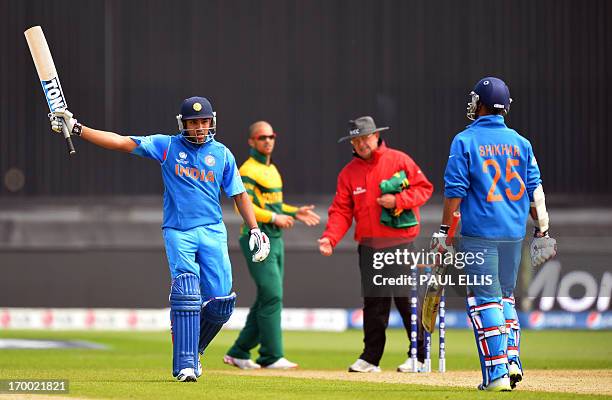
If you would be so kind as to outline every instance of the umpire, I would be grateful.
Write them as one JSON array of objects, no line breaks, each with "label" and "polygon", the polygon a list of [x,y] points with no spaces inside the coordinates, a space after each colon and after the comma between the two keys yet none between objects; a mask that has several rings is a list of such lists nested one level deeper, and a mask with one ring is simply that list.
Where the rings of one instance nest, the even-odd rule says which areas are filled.
[{"label": "umpire", "polygon": [[[415,249],[412,243],[418,235],[420,228],[419,207],[425,204],[433,192],[433,186],[412,159],[405,153],[387,147],[379,135],[389,127],[376,127],[373,117],[366,116],[349,121],[349,135],[341,138],[338,142],[349,140],[352,145],[354,158],[343,168],[338,177],[335,197],[328,213],[328,222],[322,237],[318,240],[320,253],[324,256],[331,256],[334,248],[351,227],[353,218],[356,222],[355,239],[359,244],[359,260],[362,283],[364,330],[364,351],[349,368],[349,372],[380,372],[379,363],[383,355],[392,297],[402,318],[406,332],[410,333],[410,306],[405,285],[398,294],[397,289],[373,287],[372,282],[375,254]],[[424,356],[422,332],[418,333],[418,359],[422,364]],[[411,358],[397,368],[401,372],[412,371]],[[381,187],[395,186],[397,191],[383,191]],[[391,271],[385,266],[385,271]]]}]

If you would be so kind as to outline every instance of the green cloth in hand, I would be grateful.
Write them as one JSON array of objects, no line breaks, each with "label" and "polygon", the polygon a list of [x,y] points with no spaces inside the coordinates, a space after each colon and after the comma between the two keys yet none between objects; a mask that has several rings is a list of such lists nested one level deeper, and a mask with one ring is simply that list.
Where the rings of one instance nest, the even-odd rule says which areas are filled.
[{"label": "green cloth in hand", "polygon": [[[418,222],[412,210],[394,209],[383,208],[380,221],[384,225],[394,228],[399,229],[405,228],[417,225]],[[401,170],[392,175],[389,179],[384,180],[379,183],[382,194],[396,194],[409,188],[409,181],[406,176],[405,171]]]}]

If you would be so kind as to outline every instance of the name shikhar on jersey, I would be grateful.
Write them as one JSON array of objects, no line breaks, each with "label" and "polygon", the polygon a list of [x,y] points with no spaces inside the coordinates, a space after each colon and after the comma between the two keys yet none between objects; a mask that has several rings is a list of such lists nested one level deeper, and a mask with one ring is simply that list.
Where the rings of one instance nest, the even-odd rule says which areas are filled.
[{"label": "name shikhar on jersey", "polygon": [[482,157],[501,156],[508,155],[506,156],[520,157],[520,150],[518,146],[509,144],[490,144],[486,145],[481,145],[478,147],[480,156]]}]

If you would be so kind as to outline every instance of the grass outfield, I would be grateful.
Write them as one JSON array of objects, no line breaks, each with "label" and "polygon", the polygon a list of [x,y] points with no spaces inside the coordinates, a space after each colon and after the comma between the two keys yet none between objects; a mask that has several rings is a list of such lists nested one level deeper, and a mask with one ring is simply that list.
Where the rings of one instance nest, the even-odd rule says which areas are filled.
[{"label": "grass outfield", "polygon": [[[70,396],[85,398],[188,399],[307,399],[372,399],[373,395],[381,399],[406,399],[411,393],[423,399],[446,398],[458,399],[489,398],[493,395],[466,388],[426,386],[422,385],[270,376],[255,371],[246,376],[235,374],[239,371],[222,363],[222,357],[237,335],[237,331],[223,331],[214,341],[203,360],[205,373],[196,384],[182,384],[174,381],[171,375],[171,344],[168,332],[137,333],[115,332],[70,332],[0,331],[0,338],[12,338],[85,340],[109,346],[108,350],[65,349],[59,350],[0,350],[0,379],[68,379],[70,383]],[[548,370],[581,369],[587,377],[590,369],[612,369],[612,332],[564,331],[523,331],[523,359],[529,380],[529,369]],[[299,363],[302,370],[328,370],[344,370],[356,359],[362,347],[362,333],[352,330],[341,333],[285,332],[285,346],[287,358]],[[447,367],[450,371],[479,369],[472,333],[466,330],[452,330],[447,333]],[[403,331],[389,330],[385,355],[381,363],[383,370],[394,371],[396,366],[405,360],[408,342]],[[511,396],[517,399],[589,398],[594,396],[588,395],[519,391],[510,394],[503,393],[496,396]],[[434,337],[433,367],[437,367],[437,336]],[[609,385],[610,381],[603,381],[601,385]]]}]

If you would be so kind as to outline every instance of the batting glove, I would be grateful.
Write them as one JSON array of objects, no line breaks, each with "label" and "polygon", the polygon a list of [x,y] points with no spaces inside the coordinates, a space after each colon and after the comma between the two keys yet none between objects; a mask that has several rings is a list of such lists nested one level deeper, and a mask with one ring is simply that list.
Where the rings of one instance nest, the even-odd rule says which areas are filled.
[{"label": "batting glove", "polygon": [[556,239],[549,237],[548,232],[541,233],[537,228],[536,232],[532,241],[530,245],[530,254],[533,267],[537,267],[541,265],[547,261],[555,256],[557,252],[557,248]]},{"label": "batting glove", "polygon": [[260,262],[266,259],[270,251],[270,241],[266,234],[262,232],[259,228],[253,228],[248,232],[250,233],[249,242],[249,247],[252,254],[252,262]]},{"label": "batting glove", "polygon": [[82,129],[82,125],[75,119],[70,111],[66,109],[60,109],[48,115],[51,123],[51,129],[58,133],[62,133],[64,125],[68,131],[71,135],[75,135],[80,136]]},{"label": "batting glove", "polygon": [[[438,260],[435,254],[441,254],[443,255],[447,253],[454,254],[454,248],[453,244],[447,244],[448,232],[449,226],[443,225],[438,232],[433,233],[430,243],[430,253],[434,255],[434,263],[438,263]],[[445,265],[452,263],[452,258],[442,257],[442,264]]]},{"label": "batting glove", "polygon": [[430,243],[431,252],[444,254],[448,252],[454,252],[454,248],[452,244],[447,244],[446,242],[448,235],[445,233],[439,232],[435,232],[432,236]]}]

